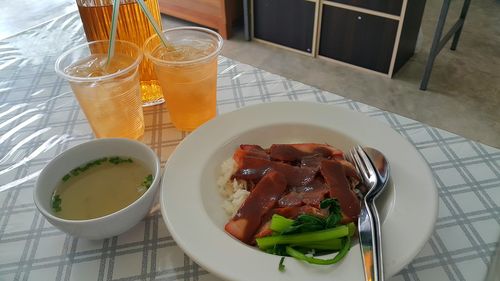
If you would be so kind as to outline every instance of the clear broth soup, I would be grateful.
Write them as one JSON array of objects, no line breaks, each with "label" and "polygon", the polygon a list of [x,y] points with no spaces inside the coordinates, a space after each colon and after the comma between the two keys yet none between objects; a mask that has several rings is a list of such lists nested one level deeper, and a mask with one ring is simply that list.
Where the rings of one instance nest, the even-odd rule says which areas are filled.
[{"label": "clear broth soup", "polygon": [[72,220],[86,220],[101,217],[115,212],[131,204],[146,192],[152,182],[153,178],[150,171],[146,168],[145,164],[136,159],[114,156],[94,160],[72,170],[63,177],[61,181],[55,189],[52,198],[52,208],[55,215],[60,218]]}]

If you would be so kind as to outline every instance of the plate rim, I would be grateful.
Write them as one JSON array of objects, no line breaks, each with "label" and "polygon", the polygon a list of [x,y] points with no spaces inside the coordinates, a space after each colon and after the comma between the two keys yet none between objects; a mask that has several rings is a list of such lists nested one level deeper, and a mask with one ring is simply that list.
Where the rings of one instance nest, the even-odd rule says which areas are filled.
[{"label": "plate rim", "polygon": [[[414,245],[413,250],[405,256],[395,259],[395,270],[388,272],[387,277],[394,275],[398,272],[406,265],[412,261],[415,256],[419,253],[432,234],[437,217],[438,207],[438,196],[435,181],[430,169],[423,157],[409,141],[390,127],[362,113],[351,110],[331,104],[326,104],[311,102],[294,101],[292,102],[275,102],[253,105],[220,115],[205,124],[186,137],[176,148],[166,163],[161,183],[160,202],[162,215],[165,222],[170,233],[181,249],[192,259],[210,272],[220,277],[227,278],[240,279],[238,276],[231,273],[231,269],[222,269],[213,265],[214,261],[201,257],[196,251],[183,236],[187,233],[178,233],[171,216],[168,205],[165,201],[169,200],[167,196],[168,175],[172,169],[172,162],[176,161],[184,151],[189,148],[193,139],[202,137],[221,122],[230,119],[257,111],[259,114],[266,110],[271,110],[275,109],[286,110],[296,109],[301,107],[316,112],[329,113],[321,112],[326,110],[331,111],[332,116],[352,117],[369,123],[369,125],[381,130],[395,139],[395,141],[405,145],[415,157],[413,160],[423,167],[426,179],[430,185],[427,189],[430,203],[426,206],[430,215],[428,219],[427,228],[422,232],[421,239]],[[225,234],[226,238],[234,240],[229,235]],[[292,278],[294,276],[286,275],[287,279]],[[281,111],[278,113],[282,114],[285,112]],[[334,130],[336,128],[327,127]],[[273,118],[280,119],[278,116]],[[234,250],[233,246],[230,250]]]}]

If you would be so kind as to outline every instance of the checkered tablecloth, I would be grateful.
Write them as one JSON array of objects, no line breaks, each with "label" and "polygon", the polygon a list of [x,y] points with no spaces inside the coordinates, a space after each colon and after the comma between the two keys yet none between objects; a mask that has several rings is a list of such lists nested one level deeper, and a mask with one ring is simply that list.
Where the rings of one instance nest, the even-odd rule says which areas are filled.
[{"label": "checkered tablecloth", "polygon": [[[145,219],[129,231],[119,236],[100,241],[89,241],[68,236],[50,225],[35,208],[32,197],[34,182],[39,172],[50,159],[68,148],[93,138],[90,128],[66,82],[56,76],[53,67],[56,57],[67,48],[84,41],[78,14],[72,13],[0,42],[0,280],[218,280],[214,276],[194,263],[176,245],[159,214]],[[390,126],[415,146],[431,167],[439,192],[439,215],[435,229],[429,241],[415,259],[391,280],[483,280],[487,274],[491,258],[495,252],[500,234],[500,150],[464,138],[401,116],[366,105],[221,57],[219,63],[218,97],[218,113],[223,114],[249,105],[277,101],[311,101],[336,105],[358,111]],[[146,130],[145,140],[165,161],[185,135],[172,127],[167,110],[162,106],[145,108]]]}]

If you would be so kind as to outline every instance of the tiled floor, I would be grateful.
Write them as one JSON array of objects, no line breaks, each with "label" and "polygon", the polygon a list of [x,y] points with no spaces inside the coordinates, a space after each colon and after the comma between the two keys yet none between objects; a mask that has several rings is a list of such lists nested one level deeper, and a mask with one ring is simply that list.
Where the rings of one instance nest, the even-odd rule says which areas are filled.
[{"label": "tiled floor", "polygon": [[[237,32],[225,45],[223,52],[225,56],[310,85],[423,122],[496,147],[500,147],[500,0],[482,0],[472,1],[471,7],[457,51],[451,51],[446,47],[437,58],[427,92],[418,90],[442,1],[438,0],[428,0],[422,23],[422,40],[418,47],[416,55],[391,79],[316,59],[259,43],[244,41],[241,29],[236,28]],[[39,1],[22,0],[9,2],[0,8],[0,39],[9,36],[27,28],[76,9],[76,4],[71,0],[53,0]],[[448,27],[458,16],[463,1],[453,1],[449,14]],[[183,21],[164,16],[164,27],[170,27],[191,24]]]}]

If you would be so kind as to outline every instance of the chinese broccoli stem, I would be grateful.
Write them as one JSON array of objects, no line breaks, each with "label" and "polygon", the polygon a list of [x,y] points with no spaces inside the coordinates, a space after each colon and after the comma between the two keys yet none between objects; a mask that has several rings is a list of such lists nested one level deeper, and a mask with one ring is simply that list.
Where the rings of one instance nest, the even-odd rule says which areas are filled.
[{"label": "chinese broccoli stem", "polygon": [[346,255],[350,248],[350,238],[351,237],[347,236],[346,237],[341,250],[331,259],[321,259],[309,256],[306,255],[290,246],[286,246],[286,253],[291,256],[297,259],[305,261],[312,264],[324,265],[328,265],[333,264],[338,262]]},{"label": "chinese broccoli stem", "polygon": [[332,240],[328,240],[317,242],[312,242],[296,243],[292,245],[292,247],[296,247],[294,246],[300,247],[319,250],[328,250],[337,251],[341,249],[343,245],[342,240],[343,239],[330,239]]},{"label": "chinese broccoli stem", "polygon": [[342,225],[334,228],[323,230],[305,233],[287,235],[269,236],[261,238],[256,239],[257,244],[260,249],[267,249],[272,247],[276,245],[291,244],[306,243],[313,243],[328,240],[350,236],[354,233],[355,227],[353,223],[346,225]]},{"label": "chinese broccoli stem", "polygon": [[272,217],[271,222],[270,229],[276,232],[282,232],[291,226],[294,222],[294,220],[286,218],[280,215],[274,214]]}]

